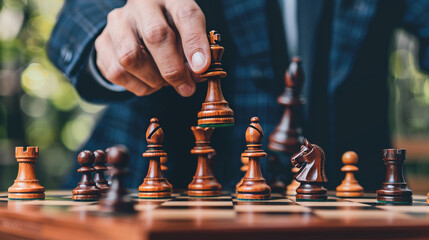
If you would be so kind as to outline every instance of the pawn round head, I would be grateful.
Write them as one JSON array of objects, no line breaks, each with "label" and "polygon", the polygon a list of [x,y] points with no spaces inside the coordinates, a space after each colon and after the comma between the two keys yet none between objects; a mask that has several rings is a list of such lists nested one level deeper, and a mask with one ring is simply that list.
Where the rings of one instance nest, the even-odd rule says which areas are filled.
[{"label": "pawn round head", "polygon": [[97,150],[93,152],[95,159],[95,164],[99,164],[102,165],[106,163],[105,154],[106,153],[102,150]]},{"label": "pawn round head", "polygon": [[128,151],[126,147],[122,145],[118,145],[110,148],[110,150],[107,154],[107,162],[114,167],[119,168],[123,168],[128,164],[129,160],[129,155]]},{"label": "pawn round head", "polygon": [[358,155],[353,151],[346,151],[342,156],[342,160],[343,164],[349,165],[353,165],[358,163]]},{"label": "pawn round head", "polygon": [[85,150],[81,152],[80,152],[78,156],[78,162],[80,166],[92,166],[90,165],[94,164],[94,159],[95,161],[94,155],[91,151]]},{"label": "pawn round head", "polygon": [[250,126],[247,128],[245,136],[247,144],[261,144],[263,136],[263,131],[261,126],[259,123],[259,118],[257,117],[252,117]]},{"label": "pawn round head", "polygon": [[164,137],[163,131],[159,124],[159,120],[156,118],[152,118],[150,121],[151,124],[149,126],[146,133],[146,139],[148,144],[157,145],[161,145],[163,141],[163,137]]}]

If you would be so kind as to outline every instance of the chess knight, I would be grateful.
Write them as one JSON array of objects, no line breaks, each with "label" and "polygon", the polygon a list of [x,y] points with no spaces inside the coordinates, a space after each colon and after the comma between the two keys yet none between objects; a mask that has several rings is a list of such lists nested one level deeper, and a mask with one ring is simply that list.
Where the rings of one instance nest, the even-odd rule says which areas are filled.
[{"label": "chess knight", "polygon": [[324,152],[322,148],[315,144],[311,144],[308,140],[304,138],[303,141],[304,145],[301,146],[301,150],[295,154],[291,158],[291,164],[298,168],[301,168],[295,177],[296,180],[301,183],[299,188],[295,191],[297,192],[296,199],[298,201],[308,201],[327,200],[327,191],[322,185],[327,182],[327,178],[325,174],[325,165],[326,157]]}]

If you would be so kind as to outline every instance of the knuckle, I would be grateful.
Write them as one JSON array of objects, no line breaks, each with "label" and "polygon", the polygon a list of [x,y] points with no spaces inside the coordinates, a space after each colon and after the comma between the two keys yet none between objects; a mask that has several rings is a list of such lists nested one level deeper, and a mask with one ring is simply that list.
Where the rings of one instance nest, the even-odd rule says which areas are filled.
[{"label": "knuckle", "polygon": [[143,37],[145,42],[152,45],[159,45],[163,43],[168,40],[171,36],[172,35],[170,31],[168,26],[164,24],[158,23],[159,24],[154,24],[147,27],[143,32]]},{"label": "knuckle", "polygon": [[117,9],[114,9],[108,13],[107,18],[107,22],[108,24],[112,22],[117,21],[118,17],[119,19],[120,13],[120,9],[116,8]]},{"label": "knuckle", "polygon": [[161,74],[164,79],[171,84],[175,86],[175,85],[179,84],[177,83],[186,79],[181,79],[182,73],[182,69],[178,68],[170,68],[172,69],[167,69],[162,72]]},{"label": "knuckle", "polygon": [[120,68],[111,67],[106,71],[106,75],[105,77],[110,81],[121,86],[126,84],[125,71]]},{"label": "knuckle", "polygon": [[204,19],[204,15],[196,3],[192,2],[190,3],[186,3],[181,6],[177,9],[176,16],[179,21],[184,22],[189,20],[203,17]]},{"label": "knuckle", "polygon": [[118,61],[121,66],[125,68],[132,68],[137,67],[139,61],[138,56],[138,49],[134,47],[130,50],[117,50],[119,51],[118,56]]}]

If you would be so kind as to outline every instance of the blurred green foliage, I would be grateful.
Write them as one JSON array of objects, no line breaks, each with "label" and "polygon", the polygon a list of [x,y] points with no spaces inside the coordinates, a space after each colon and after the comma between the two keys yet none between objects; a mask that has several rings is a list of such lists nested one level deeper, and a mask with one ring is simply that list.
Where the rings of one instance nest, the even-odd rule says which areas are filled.
[{"label": "blurred green foliage", "polygon": [[68,83],[64,77],[50,62],[46,54],[46,45],[56,20],[56,16],[62,6],[63,0],[2,0],[0,4],[0,134],[0,190],[6,190],[12,183],[16,176],[17,166],[14,156],[14,146],[37,146],[41,149],[37,169],[39,179],[46,188],[57,188],[63,177],[70,169],[73,163],[73,152],[78,149],[81,144],[86,141],[93,128],[97,115],[104,107],[87,104],[81,100],[72,86]]}]

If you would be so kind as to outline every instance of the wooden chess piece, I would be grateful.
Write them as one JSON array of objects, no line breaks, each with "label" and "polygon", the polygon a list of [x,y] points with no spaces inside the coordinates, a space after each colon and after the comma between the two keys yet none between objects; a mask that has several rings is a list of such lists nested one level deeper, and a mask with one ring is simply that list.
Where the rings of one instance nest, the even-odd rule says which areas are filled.
[{"label": "wooden chess piece", "polygon": [[208,162],[208,155],[214,152],[214,150],[209,144],[211,135],[214,129],[214,128],[205,127],[205,128],[197,126],[196,127],[192,126],[191,129],[195,137],[196,141],[196,146],[191,150],[191,154],[198,155],[198,162],[196,172],[193,178],[193,180],[188,186],[188,195],[196,197],[205,197],[216,196],[220,195],[221,191],[221,185],[218,183],[213,175],[212,170]]},{"label": "wooden chess piece", "polygon": [[428,196],[427,203],[428,205],[429,203],[429,193],[427,193],[427,198]]},{"label": "wooden chess piece", "polygon": [[[168,159],[166,155],[165,157],[160,157],[161,170],[164,176],[166,176],[165,173],[168,169],[167,164]],[[166,179],[167,182],[170,186],[172,190],[173,188],[173,187],[171,183],[169,182],[167,178]]]},{"label": "wooden chess piece", "polygon": [[286,185],[285,184],[279,177],[280,174],[282,170],[282,164],[278,155],[274,153],[273,152],[270,156],[268,164],[272,177],[269,183],[269,185],[271,188],[272,193],[284,193]]},{"label": "wooden chess piece", "polygon": [[304,81],[304,74],[301,65],[301,60],[297,57],[293,57],[288,70],[285,74],[285,88],[283,93],[279,96],[277,100],[280,105],[284,106],[284,112],[281,120],[269,137],[268,149],[274,152],[285,153],[291,155],[299,151],[300,147],[301,130],[302,114],[302,109],[305,102],[304,98],[301,93]]},{"label": "wooden chess piece", "polygon": [[94,170],[95,168],[94,176],[94,180],[93,180],[96,186],[100,189],[102,193],[106,193],[109,189],[110,188],[104,176],[104,172],[107,170],[106,163],[106,159],[105,152],[102,150],[97,150],[93,152],[94,156],[94,160],[95,158],[94,165]]},{"label": "wooden chess piece", "polygon": [[8,190],[8,198],[12,200],[36,200],[45,199],[45,193],[44,195],[45,188],[39,184],[39,181],[36,176],[35,169],[35,164],[38,158],[39,154],[39,147],[27,147],[25,150],[24,147],[15,147],[15,156],[19,165],[17,177],[12,186]]},{"label": "wooden chess piece", "polygon": [[108,191],[105,195],[105,198],[101,199],[99,204],[101,212],[110,213],[134,213],[135,211],[134,206],[135,202],[127,196],[127,192],[123,185],[124,178],[128,172],[126,168],[129,161],[129,155],[127,150],[125,146],[115,146],[111,147],[107,153],[107,161],[112,167],[112,183]]},{"label": "wooden chess piece", "polygon": [[208,88],[206,98],[198,115],[198,125],[202,127],[224,127],[234,125],[234,114],[227,101],[225,100],[222,92],[220,79],[226,77],[227,73],[223,69],[221,63],[221,59],[224,51],[223,47],[219,45],[221,38],[220,34],[216,31],[212,30],[209,34],[209,40],[211,52],[211,64],[208,70],[200,76],[207,80]]},{"label": "wooden chess piece", "polygon": [[364,194],[364,190],[362,186],[358,182],[355,178],[354,173],[359,170],[357,166],[355,166],[358,162],[358,155],[352,151],[347,151],[342,156],[342,161],[344,165],[340,170],[346,173],[345,178],[342,182],[336,189],[336,196],[341,197],[362,197]]},{"label": "wooden chess piece", "polygon": [[327,182],[327,178],[325,174],[325,165],[326,157],[324,152],[322,148],[317,145],[309,143],[307,139],[303,139],[304,145],[301,146],[301,150],[297,153],[291,157],[291,164],[298,168],[301,168],[295,177],[298,182],[300,182],[300,186],[296,190],[296,201],[319,201],[327,199],[327,191],[322,185]]},{"label": "wooden chess piece", "polygon": [[162,148],[162,144],[164,135],[163,131],[159,124],[158,118],[152,118],[150,121],[151,123],[147,130],[146,135],[146,139],[148,143],[147,150],[142,156],[149,159],[149,166],[147,175],[142,183],[139,187],[139,198],[171,198],[172,188],[164,176],[161,170],[160,157],[167,157],[167,155]]},{"label": "wooden chess piece", "polygon": [[[241,161],[243,165],[242,166],[240,169],[240,171],[244,172],[244,175],[245,175],[248,170],[249,161],[250,160],[246,157],[241,156]],[[240,180],[236,185],[236,192],[238,191],[238,187],[243,183],[244,176],[240,179]]]},{"label": "wooden chess piece", "polygon": [[[296,190],[300,185],[300,183],[293,178],[293,179],[290,184],[286,187],[286,195],[293,196],[297,195],[296,194]],[[291,171],[295,176],[299,171],[300,169],[296,167],[292,167]]]},{"label": "wooden chess piece", "polygon": [[381,203],[396,204],[412,204],[412,191],[408,187],[404,177],[403,170],[403,165],[405,160],[406,154],[406,149],[383,149],[383,160],[386,167],[386,176],[385,180],[382,184],[382,188],[377,191],[377,202]]},{"label": "wooden chess piece", "polygon": [[96,170],[92,166],[95,160],[94,155],[91,151],[85,150],[78,155],[78,162],[81,167],[77,171],[82,174],[81,180],[76,188],[72,192],[72,200],[79,201],[95,201],[99,199],[101,195],[101,191],[95,184],[92,180],[92,173]]},{"label": "wooden chess piece", "polygon": [[237,200],[261,200],[270,199],[271,195],[271,189],[266,182],[262,175],[260,164],[260,158],[266,157],[267,155],[262,149],[262,144],[263,132],[262,128],[259,123],[259,119],[256,117],[252,117],[250,126],[247,128],[245,136],[247,144],[247,149],[243,154],[242,152],[242,157],[247,157],[249,160],[248,170],[245,175],[242,184],[238,187],[237,192]]}]

